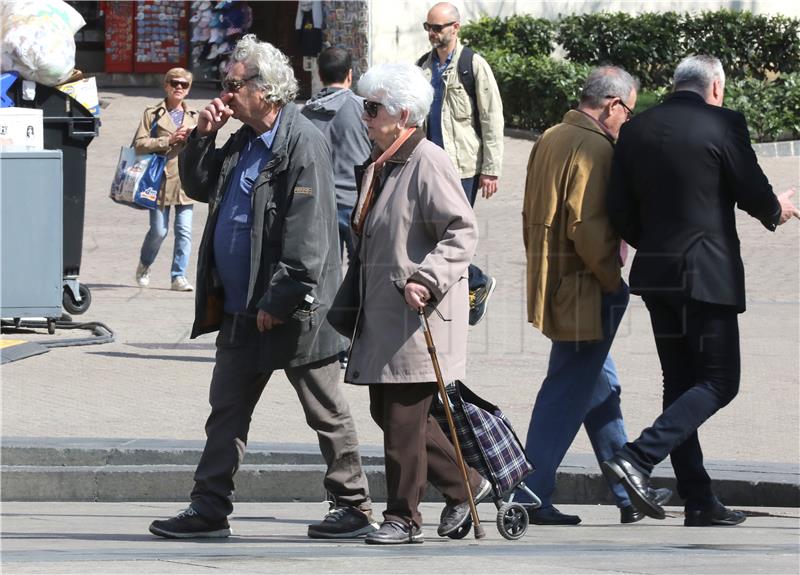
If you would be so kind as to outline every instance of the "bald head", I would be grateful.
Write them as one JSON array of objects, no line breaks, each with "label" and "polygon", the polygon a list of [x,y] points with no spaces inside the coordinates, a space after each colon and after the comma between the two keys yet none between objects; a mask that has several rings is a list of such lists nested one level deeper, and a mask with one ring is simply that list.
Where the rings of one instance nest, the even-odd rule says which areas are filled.
[{"label": "bald head", "polygon": [[442,20],[452,22],[460,22],[460,14],[456,6],[448,2],[441,2],[434,5],[428,12],[428,22],[432,22],[435,20]]}]

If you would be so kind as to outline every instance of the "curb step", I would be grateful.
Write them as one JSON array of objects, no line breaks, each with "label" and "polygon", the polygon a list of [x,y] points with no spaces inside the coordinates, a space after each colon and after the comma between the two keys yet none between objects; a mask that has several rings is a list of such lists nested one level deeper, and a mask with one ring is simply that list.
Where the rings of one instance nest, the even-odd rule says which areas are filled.
[{"label": "curb step", "polygon": [[[127,501],[186,501],[192,485],[195,468],[202,452],[203,442],[194,441],[31,438],[2,438],[0,488],[2,501],[93,501],[104,502]],[[314,502],[326,500],[323,485],[325,466],[316,445],[254,443],[249,446],[243,463],[236,475],[236,501]],[[800,507],[800,473],[796,466],[745,462],[712,462],[707,463],[718,496],[726,505],[778,507]],[[594,459],[588,455],[568,455],[559,471],[554,504],[611,504],[613,500]],[[376,446],[362,446],[361,453],[373,500],[385,501],[385,481],[382,449]],[[661,465],[654,473],[653,486],[675,488],[672,470],[668,465]],[[442,496],[429,486],[425,499],[429,501],[442,501]],[[671,504],[681,503],[676,496]]]}]

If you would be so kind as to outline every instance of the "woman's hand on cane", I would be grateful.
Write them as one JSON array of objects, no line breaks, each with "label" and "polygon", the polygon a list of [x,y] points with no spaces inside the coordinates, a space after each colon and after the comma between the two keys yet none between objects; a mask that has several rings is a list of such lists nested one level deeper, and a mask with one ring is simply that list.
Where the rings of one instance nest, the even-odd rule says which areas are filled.
[{"label": "woman's hand on cane", "polygon": [[423,285],[413,281],[406,282],[404,289],[404,297],[406,302],[412,310],[419,311],[423,309],[431,299],[430,291]]}]

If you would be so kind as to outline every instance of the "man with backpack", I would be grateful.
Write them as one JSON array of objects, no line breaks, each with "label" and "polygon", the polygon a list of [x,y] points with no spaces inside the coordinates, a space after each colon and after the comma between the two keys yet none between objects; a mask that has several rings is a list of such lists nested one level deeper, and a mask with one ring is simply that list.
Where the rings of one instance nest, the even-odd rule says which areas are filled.
[{"label": "man with backpack", "polygon": [[[417,61],[434,88],[434,99],[426,124],[427,138],[446,150],[460,175],[462,186],[468,199],[473,207],[479,188],[487,199],[497,192],[503,152],[503,134],[504,124],[501,96],[491,69],[483,58],[459,42],[460,15],[456,7],[447,2],[439,2],[431,8],[423,25],[433,49]],[[469,323],[474,326],[483,318],[496,281],[474,265],[469,266],[470,308]]]}]

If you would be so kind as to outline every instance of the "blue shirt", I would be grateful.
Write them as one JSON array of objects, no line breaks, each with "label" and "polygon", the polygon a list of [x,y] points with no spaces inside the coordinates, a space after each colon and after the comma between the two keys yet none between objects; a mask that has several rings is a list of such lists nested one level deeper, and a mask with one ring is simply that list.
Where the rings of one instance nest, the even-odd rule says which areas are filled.
[{"label": "blue shirt", "polygon": [[249,288],[252,222],[252,196],[254,183],[263,167],[272,157],[272,145],[279,125],[281,113],[279,112],[273,127],[263,134],[253,137],[242,150],[219,209],[214,235],[214,254],[216,267],[224,290],[224,311],[231,314],[243,312],[247,309],[247,297]]},{"label": "blue shirt", "polygon": [[175,126],[179,128],[182,126],[185,114],[185,113],[182,107],[179,107],[169,112],[169,113]]},{"label": "blue shirt", "polygon": [[454,51],[449,54],[444,63],[439,63],[438,55],[435,51],[432,59],[431,76],[431,84],[434,90],[434,98],[429,112],[427,135],[428,139],[444,149],[442,126],[442,112],[443,98],[445,85],[442,77],[444,70],[448,67],[451,62]]}]

